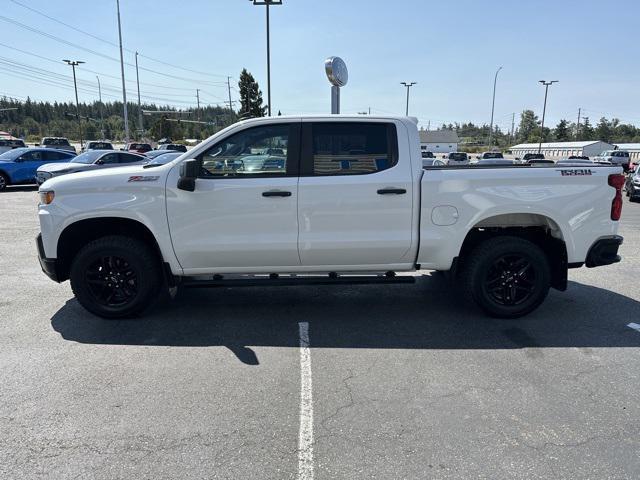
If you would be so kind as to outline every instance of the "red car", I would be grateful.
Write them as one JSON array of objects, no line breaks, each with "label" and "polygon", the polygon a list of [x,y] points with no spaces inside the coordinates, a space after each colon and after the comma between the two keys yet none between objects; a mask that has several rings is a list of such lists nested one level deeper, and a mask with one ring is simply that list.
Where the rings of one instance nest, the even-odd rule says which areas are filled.
[{"label": "red car", "polygon": [[151,145],[147,143],[130,143],[126,145],[125,150],[131,152],[135,152],[140,154],[144,154],[147,152],[151,151],[152,149]]}]

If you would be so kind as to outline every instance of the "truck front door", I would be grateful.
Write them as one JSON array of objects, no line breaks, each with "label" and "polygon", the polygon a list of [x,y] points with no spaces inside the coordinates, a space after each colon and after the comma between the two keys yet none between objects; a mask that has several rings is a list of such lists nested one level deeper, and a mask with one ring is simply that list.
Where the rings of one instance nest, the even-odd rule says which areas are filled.
[{"label": "truck front door", "polygon": [[186,274],[206,273],[210,272],[275,271],[276,267],[296,267],[300,265],[297,246],[298,236],[297,210],[300,143],[300,121],[250,127],[219,141],[198,157],[202,168],[193,193],[176,188],[175,178],[170,177],[167,186],[167,213],[174,251]]},{"label": "truck front door", "polygon": [[412,263],[415,259],[409,258],[412,244],[413,207],[413,179],[406,129],[401,122],[341,122],[329,121],[303,121],[301,168],[298,215],[299,229],[299,248],[302,266],[368,266]]}]

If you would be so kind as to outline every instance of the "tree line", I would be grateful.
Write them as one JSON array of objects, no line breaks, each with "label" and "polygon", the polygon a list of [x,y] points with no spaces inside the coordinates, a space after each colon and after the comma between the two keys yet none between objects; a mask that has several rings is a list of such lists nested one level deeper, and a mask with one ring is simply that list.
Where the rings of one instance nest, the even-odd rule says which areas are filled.
[{"label": "tree line", "polygon": [[[75,102],[59,102],[37,101],[28,98],[24,101],[8,97],[0,97],[0,130],[7,132],[30,143],[38,143],[42,137],[49,136],[66,137],[73,140],[86,139],[109,139],[115,141],[121,141],[125,139],[123,112],[123,103],[119,101],[80,103],[77,111]],[[257,82],[247,70],[243,68],[238,85],[240,94],[240,105],[237,111],[232,106],[206,105],[199,108],[193,107],[186,112],[170,106],[144,102],[139,108],[137,103],[127,102],[130,137],[134,139],[158,140],[162,138],[181,139],[204,139],[221,129],[243,118],[264,116],[266,108],[263,104],[262,93]],[[139,123],[139,110],[147,111],[142,116],[142,124]],[[76,112],[80,117],[80,125],[77,119]]]},{"label": "tree line", "polygon": [[[541,122],[537,115],[531,110],[525,110],[521,113],[519,124],[514,128],[514,132],[501,130],[498,126],[493,126],[492,145],[504,148],[520,143],[538,143],[542,137],[543,142],[585,141],[598,140],[610,143],[640,143],[640,128],[630,124],[624,124],[618,118],[609,119],[603,117],[594,125],[589,117],[581,118],[579,126],[575,123],[562,118],[552,129],[546,125],[541,133]],[[456,123],[442,124],[441,129],[455,130],[460,138],[463,145],[487,145],[490,129],[489,125],[476,125],[471,122],[467,123]]]}]

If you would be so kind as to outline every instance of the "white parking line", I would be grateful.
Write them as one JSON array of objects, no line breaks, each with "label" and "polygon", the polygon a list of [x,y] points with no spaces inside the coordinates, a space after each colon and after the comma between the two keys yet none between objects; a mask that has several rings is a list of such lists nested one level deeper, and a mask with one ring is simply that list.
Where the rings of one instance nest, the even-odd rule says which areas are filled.
[{"label": "white parking line", "polygon": [[640,324],[634,323],[629,323],[627,326],[639,332],[640,332]]},{"label": "white parking line", "polygon": [[313,480],[313,412],[312,389],[312,381],[309,332],[309,327],[308,322],[299,322],[300,355],[300,420],[298,454],[298,480]]}]

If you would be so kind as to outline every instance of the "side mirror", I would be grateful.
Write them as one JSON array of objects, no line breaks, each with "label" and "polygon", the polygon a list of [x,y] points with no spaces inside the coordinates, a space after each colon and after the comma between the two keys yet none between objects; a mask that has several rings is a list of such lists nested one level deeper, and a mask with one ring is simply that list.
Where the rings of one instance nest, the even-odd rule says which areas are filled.
[{"label": "side mirror", "polygon": [[177,188],[183,190],[192,192],[195,191],[195,181],[198,176],[200,167],[198,160],[194,159],[188,159],[183,162],[180,167],[180,176],[177,184]]}]

